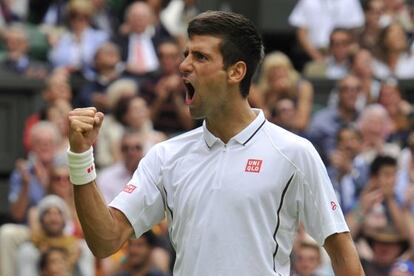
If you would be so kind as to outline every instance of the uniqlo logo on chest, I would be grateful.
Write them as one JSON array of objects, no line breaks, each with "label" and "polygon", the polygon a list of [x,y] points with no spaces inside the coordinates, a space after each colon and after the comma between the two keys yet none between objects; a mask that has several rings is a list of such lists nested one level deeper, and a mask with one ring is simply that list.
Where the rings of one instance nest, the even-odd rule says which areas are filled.
[{"label": "uniqlo logo on chest", "polygon": [[261,169],[262,163],[263,162],[262,160],[254,159],[248,159],[245,170],[245,172],[248,172],[259,173]]},{"label": "uniqlo logo on chest", "polygon": [[131,184],[127,184],[124,188],[123,191],[128,193],[132,193],[136,188],[136,186]]}]

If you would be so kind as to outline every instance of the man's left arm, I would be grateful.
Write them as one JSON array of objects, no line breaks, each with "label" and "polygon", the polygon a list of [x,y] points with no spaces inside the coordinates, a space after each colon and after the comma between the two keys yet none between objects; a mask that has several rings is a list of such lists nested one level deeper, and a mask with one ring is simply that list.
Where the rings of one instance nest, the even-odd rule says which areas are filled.
[{"label": "man's left arm", "polygon": [[324,247],[327,251],[330,257],[332,266],[336,276],[346,276],[348,275],[361,276],[365,275],[361,265],[359,257],[349,232],[344,232],[342,233],[337,233],[333,234],[326,238],[324,245]]}]

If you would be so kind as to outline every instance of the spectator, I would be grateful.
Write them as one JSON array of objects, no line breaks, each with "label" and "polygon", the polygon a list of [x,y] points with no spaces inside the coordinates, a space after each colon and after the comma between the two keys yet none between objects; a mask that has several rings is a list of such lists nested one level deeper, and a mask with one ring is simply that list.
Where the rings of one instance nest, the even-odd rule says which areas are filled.
[{"label": "spectator", "polygon": [[363,2],[363,7],[365,18],[365,24],[363,28],[362,27],[358,34],[358,39],[359,45],[363,48],[368,49],[371,53],[376,52],[378,45],[379,36],[382,28],[384,27],[381,21],[383,17],[385,9],[383,0],[368,0]]},{"label": "spectator", "polygon": [[343,212],[347,214],[354,205],[356,200],[356,191],[354,181],[354,177],[355,171],[353,165],[354,158],[360,153],[361,143],[361,139],[360,135],[356,129],[352,127],[343,127],[338,131],[336,139],[336,146],[329,156],[329,165],[327,169],[332,183]]},{"label": "spectator", "polygon": [[[130,97],[123,97],[119,99],[113,113],[115,120],[109,120],[107,124],[103,123],[97,142],[100,150],[105,153],[101,158],[100,166],[107,166],[113,164],[118,161],[121,160],[120,143],[122,135],[127,129],[132,129],[140,132],[145,137],[144,152],[148,152],[146,151],[155,144],[165,139],[165,135],[162,133],[154,130],[149,115],[149,110],[145,101],[142,97],[136,96]],[[104,144],[99,146],[102,141]]]},{"label": "spectator", "polygon": [[[53,71],[46,81],[46,86],[42,92],[42,96],[44,104],[44,106],[38,111],[26,118],[23,133],[23,144],[26,152],[30,151],[31,147],[30,142],[30,137],[29,133],[32,126],[41,120],[45,120],[48,107],[52,105],[61,100],[68,105],[72,98],[72,91],[69,82],[69,76],[65,70],[58,69]],[[63,107],[64,103],[58,103],[59,106]]]},{"label": "spectator", "polygon": [[153,276],[162,276],[166,275],[156,268],[152,267],[151,260],[151,253],[156,244],[155,243],[156,236],[150,231],[143,234],[140,238],[128,241],[128,246],[126,258],[125,262],[119,272],[116,273],[115,276],[130,276],[134,275]]},{"label": "spectator", "polygon": [[350,66],[350,57],[352,49],[355,45],[351,31],[347,29],[339,28],[335,28],[330,35],[329,50],[328,55],[321,61],[313,61],[305,65],[304,74],[309,77],[321,77],[331,79],[338,79],[342,78],[349,72]]},{"label": "spectator", "polygon": [[329,36],[333,29],[338,27],[350,29],[358,28],[363,25],[364,21],[362,10],[359,1],[355,0],[331,0],[327,1],[323,0],[300,0],[296,5],[289,17],[289,23],[297,29],[296,33],[298,42],[308,56],[313,60],[318,61],[322,61],[324,56],[324,52],[328,46],[329,40]]},{"label": "spectator", "polygon": [[271,108],[268,120],[277,125],[295,133],[300,134],[304,134],[297,130],[295,124],[295,119],[297,115],[297,108],[293,100],[288,97],[284,97],[286,98],[281,98],[277,100]]},{"label": "spectator", "polygon": [[5,28],[4,37],[6,50],[5,57],[1,62],[0,65],[4,70],[17,74],[31,78],[44,79],[47,75],[47,66],[40,62],[32,60],[28,55],[29,48],[29,44],[28,37],[26,30],[23,25],[14,24]]},{"label": "spectator", "polygon": [[392,130],[392,123],[389,115],[384,107],[378,104],[372,104],[365,108],[360,115],[357,122],[357,126],[362,138],[361,146],[362,146],[360,155],[369,165],[377,154],[387,154],[395,157],[399,155],[400,150],[399,146],[391,143],[386,143]]},{"label": "spectator", "polygon": [[71,273],[68,262],[68,255],[67,251],[63,248],[59,247],[50,247],[47,251],[43,252],[39,260],[40,276],[67,276],[71,275]]},{"label": "spectator", "polygon": [[155,32],[152,24],[154,16],[150,7],[146,2],[133,2],[127,9],[125,17],[124,30],[123,36],[117,38],[116,43],[121,47],[121,58],[126,64],[126,68],[128,72],[141,78],[144,78],[146,74],[156,71],[159,67],[159,63],[156,51],[160,38],[161,40],[160,34]]},{"label": "spectator", "polygon": [[57,150],[61,142],[61,136],[56,126],[50,122],[41,121],[31,128],[31,139],[32,149],[27,160],[17,160],[15,169],[10,176],[9,197],[10,211],[12,218],[17,222],[22,222],[26,221],[29,208],[36,205],[44,196],[49,184],[49,178],[48,171],[53,165],[57,158],[59,158]]},{"label": "spectator", "polygon": [[38,219],[41,227],[38,231],[32,231],[30,241],[23,243],[18,250],[18,257],[16,261],[18,273],[16,274],[22,276],[39,275],[39,271],[37,268],[41,253],[47,250],[51,247],[61,247],[68,251],[68,263],[71,271],[74,271],[80,255],[80,249],[78,240],[72,236],[64,234],[64,229],[66,222],[69,218],[69,211],[64,201],[60,197],[53,195],[48,195],[38,203],[38,211],[39,215]]},{"label": "spectator", "polygon": [[403,99],[399,86],[397,79],[387,79],[382,82],[380,93],[378,101],[387,111],[390,118],[392,122],[392,130],[390,136],[388,140],[397,144],[402,147],[407,138],[410,126],[410,122],[409,117],[412,113],[413,109],[410,103]]},{"label": "spectator", "polygon": [[194,126],[194,122],[191,118],[188,108],[185,104],[185,88],[181,78],[178,68],[181,61],[180,49],[177,43],[173,40],[167,40],[160,42],[158,48],[158,52],[160,64],[160,70],[151,76],[148,81],[144,82],[141,87],[142,96],[146,99],[150,106],[151,116],[155,129],[162,131],[170,135],[178,133],[190,129]]},{"label": "spectator", "polygon": [[49,59],[54,67],[64,67],[73,72],[80,72],[85,73],[92,69],[93,59],[97,50],[108,38],[108,34],[102,31],[94,30],[91,26],[90,20],[93,15],[93,6],[89,0],[71,0],[68,5],[67,11],[67,15],[69,19],[69,31],[65,32],[57,41],[50,40],[52,49],[49,54]]},{"label": "spectator", "polygon": [[127,131],[123,134],[120,145],[122,155],[120,160],[114,164],[102,170],[99,175],[96,182],[102,193],[107,203],[111,202],[122,190],[131,178],[139,162],[144,155],[144,145],[145,143],[144,138],[138,131]]},{"label": "spectator", "polygon": [[112,112],[106,116],[97,140],[96,149],[97,149],[96,156],[96,164],[101,168],[105,167],[114,163],[114,153],[119,151],[115,148],[117,145],[113,143],[114,140],[118,140],[122,135],[122,127],[115,117],[112,113],[117,105],[119,100],[126,97],[132,97],[138,94],[138,87],[135,81],[127,79],[115,80],[111,85],[108,86],[107,91],[108,109]]},{"label": "spectator", "polygon": [[[36,206],[29,209],[28,223],[27,225],[10,223],[0,226],[0,242],[2,246],[0,248],[0,275],[17,275],[15,264],[16,256],[18,247],[24,242],[30,239],[30,232],[38,232],[42,230],[38,220],[38,211]],[[69,208],[70,213],[70,217],[65,226],[65,234],[69,234],[81,239],[83,235],[77,216],[74,204],[73,195],[73,188],[69,180],[69,173],[66,163],[60,163],[54,165],[49,172],[50,183],[47,192],[47,194],[57,195],[64,200]],[[85,263],[91,262],[92,256],[86,254],[88,252],[86,244],[84,240],[80,240],[80,245],[82,250],[86,255],[82,260]],[[89,260],[85,257],[89,256]]]},{"label": "spectator", "polygon": [[280,52],[274,52],[267,55],[264,60],[262,70],[259,81],[259,85],[257,90],[251,94],[255,98],[251,98],[253,104],[263,108],[267,117],[271,109],[280,98],[288,97],[294,101],[297,107],[297,111],[293,127],[299,131],[303,131],[307,128],[312,108],[313,96],[314,92],[311,83],[301,78],[300,74],[294,69],[288,57],[284,54]]},{"label": "spectator", "polygon": [[316,275],[318,269],[322,262],[320,249],[316,242],[313,243],[308,241],[301,241],[298,246],[294,248],[293,255],[292,271],[291,276],[309,276]]},{"label": "spectator", "polygon": [[356,238],[361,233],[374,231],[390,225],[395,228],[399,236],[405,237],[407,233],[406,227],[404,222],[403,209],[398,205],[394,191],[395,190],[397,171],[397,162],[395,158],[383,155],[378,155],[373,161],[370,167],[370,177],[363,190],[358,202],[354,205],[354,209],[346,217],[353,238]]},{"label": "spectator", "polygon": [[76,107],[85,107],[94,106],[99,110],[105,112],[109,112],[109,106],[107,97],[105,92],[109,85],[115,81],[125,76],[124,73],[124,67],[120,59],[120,51],[117,45],[111,42],[107,42],[100,46],[95,55],[93,72],[88,75],[88,81],[80,90],[74,101]]},{"label": "spectator", "polygon": [[394,77],[403,79],[414,78],[414,58],[411,53],[406,34],[402,26],[398,23],[394,22],[383,29],[379,37],[378,46],[378,52],[376,53],[376,58],[374,62],[374,72],[375,76],[381,79],[389,77]]},{"label": "spectator", "polygon": [[355,76],[359,78],[361,85],[361,92],[358,97],[357,102],[357,108],[360,112],[364,108],[369,104],[376,102],[378,100],[381,83],[374,77],[373,68],[373,58],[371,53],[368,49],[361,48],[354,53],[351,57],[351,71]]},{"label": "spectator", "polygon": [[365,237],[367,240],[372,250],[372,260],[368,260],[363,258],[361,261],[362,265],[367,276],[389,276],[393,263],[396,262],[397,258],[403,254],[408,247],[408,243],[406,239],[402,236],[391,226],[386,226],[379,229],[376,229],[365,233]]},{"label": "spectator", "polygon": [[356,120],[358,114],[356,108],[356,102],[360,87],[360,82],[354,75],[348,75],[337,82],[338,96],[338,105],[327,107],[317,112],[313,118],[307,133],[307,135],[316,147],[324,161],[328,163],[328,157],[335,148],[335,138],[339,129],[345,126],[352,125]]}]

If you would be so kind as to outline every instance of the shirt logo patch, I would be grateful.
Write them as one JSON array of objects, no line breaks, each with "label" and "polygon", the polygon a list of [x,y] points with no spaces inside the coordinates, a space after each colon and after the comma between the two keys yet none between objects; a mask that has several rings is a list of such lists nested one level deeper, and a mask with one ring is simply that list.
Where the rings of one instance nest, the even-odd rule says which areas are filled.
[{"label": "shirt logo patch", "polygon": [[248,172],[259,173],[261,169],[262,163],[263,162],[262,160],[254,159],[248,159],[245,169],[245,172]]},{"label": "shirt logo patch", "polygon": [[136,186],[131,184],[127,184],[124,188],[123,191],[128,193],[132,193],[136,188]]},{"label": "shirt logo patch", "polygon": [[337,204],[333,201],[330,202],[331,206],[331,208],[334,212],[336,210],[337,206]]},{"label": "shirt logo patch", "polygon": [[94,169],[94,165],[92,164],[91,166],[86,169],[87,173],[91,173]]}]

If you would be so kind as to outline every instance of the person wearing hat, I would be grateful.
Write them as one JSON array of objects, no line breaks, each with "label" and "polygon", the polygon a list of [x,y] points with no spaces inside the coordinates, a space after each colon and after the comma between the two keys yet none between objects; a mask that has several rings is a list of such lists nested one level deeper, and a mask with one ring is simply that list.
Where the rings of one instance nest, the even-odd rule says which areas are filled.
[{"label": "person wearing hat", "polygon": [[68,252],[68,261],[73,270],[79,258],[80,252],[79,241],[73,236],[65,234],[64,230],[66,223],[70,218],[68,207],[63,199],[55,195],[48,195],[41,200],[38,205],[38,218],[40,226],[40,229],[33,229],[30,240],[22,244],[18,249],[16,264],[17,264],[17,275],[26,276],[35,276],[40,274],[37,267],[41,254],[52,247],[57,247],[62,248]]},{"label": "person wearing hat", "polygon": [[398,233],[394,226],[389,224],[384,227],[364,231],[363,235],[368,243],[372,251],[372,260],[362,259],[361,262],[367,276],[388,276],[394,263],[409,247],[408,239]]}]

